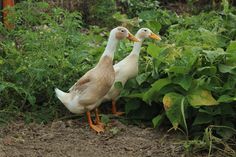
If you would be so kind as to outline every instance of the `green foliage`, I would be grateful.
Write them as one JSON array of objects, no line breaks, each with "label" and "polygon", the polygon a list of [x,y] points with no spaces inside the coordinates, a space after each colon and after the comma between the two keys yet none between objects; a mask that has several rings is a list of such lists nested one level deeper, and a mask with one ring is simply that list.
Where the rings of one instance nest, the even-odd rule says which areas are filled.
[{"label": "green foliage", "polygon": [[181,111],[181,102],[183,98],[183,96],[177,93],[171,92],[166,94],[165,95],[163,98],[163,103],[165,107],[166,113],[166,114],[168,118],[171,122],[175,130],[176,129],[177,129],[179,124],[182,123],[183,126],[183,118],[181,113],[180,115]]},{"label": "green foliage", "polygon": [[[97,62],[97,58],[102,50],[98,48],[96,51],[90,48],[92,44],[94,48],[98,47],[97,42],[103,41],[102,37],[98,38],[93,34],[89,34],[85,35],[81,33],[81,18],[80,13],[76,12],[70,13],[59,8],[50,8],[47,3],[37,2],[39,3],[27,2],[24,1],[11,10],[12,15],[10,21],[15,25],[15,29],[11,30],[7,30],[3,27],[0,27],[1,36],[4,36],[0,43],[1,47],[0,56],[0,96],[1,98],[0,103],[2,111],[9,112],[13,109],[17,111],[29,112],[28,116],[26,116],[28,122],[35,119],[39,121],[47,121],[58,115],[61,112],[54,94],[54,88],[59,87],[65,90],[70,86],[86,71],[92,67],[95,62]],[[0,117],[4,119],[8,118],[10,116]]]},{"label": "green foliage", "polygon": [[[235,23],[231,22],[235,20],[235,14],[225,7],[224,13],[213,11],[208,13],[204,12],[198,15],[192,16],[187,15],[177,16],[172,12],[158,10],[154,11],[145,11],[139,14],[140,18],[144,20],[140,25],[147,25],[153,29],[149,24],[151,20],[159,24],[154,24],[159,28],[166,33],[164,39],[160,44],[148,43],[146,48],[147,56],[143,56],[140,64],[147,64],[146,68],[141,68],[141,73],[136,78],[137,84],[132,83],[132,89],[129,81],[125,86],[124,91],[127,101],[137,98],[152,106],[159,106],[159,111],[156,111],[156,115],[152,120],[154,126],[160,126],[165,116],[168,118],[175,129],[181,127],[185,129],[187,133],[203,133],[205,127],[210,125],[225,126],[232,128],[236,128],[235,123],[236,109],[234,104],[236,99],[235,81],[236,75],[236,69],[235,65],[236,61],[235,36]],[[229,133],[228,129],[223,129],[215,128],[214,135],[228,139],[233,133]],[[161,16],[166,13],[165,17],[176,17],[168,21],[162,22],[162,17],[158,18],[161,12]],[[140,81],[140,77],[149,72],[149,77],[146,77],[145,80]],[[142,106],[134,110],[141,110]],[[149,59],[150,55],[152,58],[150,63]]]},{"label": "green foliage", "polygon": [[138,15],[141,20],[141,24],[140,22],[141,27],[147,27],[154,31],[154,32],[158,32],[160,31],[165,32],[168,27],[173,24],[177,22],[178,18],[179,17],[175,14],[174,14],[167,10],[157,9],[153,10],[147,10],[141,11]]},{"label": "green foliage", "polygon": [[88,16],[88,21],[89,19],[90,24],[95,25],[104,25],[102,24],[106,23],[106,27],[112,27],[113,23],[114,25],[115,19],[114,21],[112,15],[116,13],[117,9],[115,0],[97,0],[95,1],[89,1],[87,2],[89,6],[88,11],[86,11],[90,14],[84,16]]},{"label": "green foliage", "polygon": [[160,79],[158,80],[152,84],[152,86],[149,90],[145,92],[143,96],[142,95],[143,101],[144,101],[148,103],[150,99],[151,100],[154,100],[159,97],[157,97],[159,91],[165,86],[171,83],[172,82],[168,79]]},{"label": "green foliage", "polygon": [[118,3],[121,3],[117,6],[122,10],[125,10],[126,14],[132,17],[136,17],[138,14],[144,10],[155,10],[160,7],[159,6],[160,2],[156,0],[144,0],[140,1],[134,0],[122,0]]},{"label": "green foliage", "polygon": [[194,107],[201,106],[205,106],[218,105],[218,102],[212,97],[211,93],[207,90],[201,89],[202,88],[197,88],[197,89],[190,91],[188,95],[187,94],[187,98],[191,106],[192,105]]},{"label": "green foliage", "polygon": [[164,114],[165,113],[161,114],[152,119],[152,121],[154,128],[157,127],[159,127],[163,121],[165,116]]}]

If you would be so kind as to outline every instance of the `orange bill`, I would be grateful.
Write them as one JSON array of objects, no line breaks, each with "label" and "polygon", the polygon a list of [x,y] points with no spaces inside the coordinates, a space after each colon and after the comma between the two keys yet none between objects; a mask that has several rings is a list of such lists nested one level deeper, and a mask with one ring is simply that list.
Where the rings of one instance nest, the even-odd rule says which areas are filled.
[{"label": "orange bill", "polygon": [[161,37],[160,36],[153,33],[151,33],[151,35],[149,37],[156,40],[161,40]]},{"label": "orange bill", "polygon": [[127,38],[132,41],[136,42],[140,42],[139,41],[135,36],[130,33],[128,33],[128,37]]}]

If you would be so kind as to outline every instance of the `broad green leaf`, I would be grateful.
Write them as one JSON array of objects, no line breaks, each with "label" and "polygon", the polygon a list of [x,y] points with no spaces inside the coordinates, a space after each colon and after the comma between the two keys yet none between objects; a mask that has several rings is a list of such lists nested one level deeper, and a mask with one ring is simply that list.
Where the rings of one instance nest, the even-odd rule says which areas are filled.
[{"label": "broad green leaf", "polygon": [[[129,90],[125,89],[121,90],[121,91],[118,98],[123,97],[128,97],[129,93],[130,93]],[[143,97],[139,98],[142,99],[142,98]]]},{"label": "broad green leaf", "polygon": [[216,74],[217,70],[216,66],[203,66],[205,67],[201,67],[197,69],[198,73],[202,75],[213,76]]},{"label": "broad green leaf", "polygon": [[183,123],[183,118],[181,108],[181,102],[184,97],[182,97],[184,96],[177,93],[171,92],[172,93],[167,93],[163,98],[163,102],[165,110],[166,110],[166,114],[168,118],[171,122],[175,130],[176,129],[177,129],[179,124],[182,124],[180,125],[184,126]]},{"label": "broad green leaf", "polygon": [[161,114],[160,114],[152,119],[152,121],[154,128],[161,126],[160,125],[163,121],[165,117],[165,114],[163,113]]},{"label": "broad green leaf", "polygon": [[179,66],[174,65],[170,66],[170,68],[168,70],[168,72],[173,72],[177,74],[186,74],[189,70],[189,68],[185,66]]},{"label": "broad green leaf", "polygon": [[122,97],[134,98],[138,98],[142,99],[144,94],[142,93],[134,93],[127,95],[126,95]]},{"label": "broad green leaf", "polygon": [[196,117],[192,125],[192,126],[196,125],[200,125],[205,124],[212,122],[213,118],[213,116],[205,113],[199,112]]},{"label": "broad green leaf", "polygon": [[203,89],[198,88],[193,90],[187,95],[188,102],[194,107],[207,106],[218,105],[218,103],[213,97],[210,91]]},{"label": "broad green leaf", "polygon": [[228,103],[231,102],[236,101],[236,97],[232,97],[227,95],[222,95],[218,98],[217,102],[221,103],[222,102]]},{"label": "broad green leaf", "polygon": [[147,50],[148,54],[149,54],[154,58],[158,58],[158,56],[160,53],[161,52],[167,48],[163,47],[160,47],[152,43],[148,44]]},{"label": "broad green leaf", "polygon": [[155,21],[151,20],[153,21],[147,21],[147,27],[149,28],[154,32],[159,32],[161,28],[161,24],[159,22]]},{"label": "broad green leaf", "polygon": [[188,91],[192,83],[192,77],[189,75],[178,75],[174,78],[173,79],[173,83],[178,84],[179,85],[187,91]]},{"label": "broad green leaf", "polygon": [[171,83],[171,81],[167,78],[162,78],[164,79],[160,79],[153,83],[151,88],[146,92],[144,93],[143,97],[143,101],[150,103],[152,100],[154,96],[155,98],[155,94],[157,94],[162,88]]},{"label": "broad green leaf", "polygon": [[177,74],[184,74],[188,72],[189,71],[189,67],[185,66],[181,66],[174,65],[170,66],[170,68],[168,70],[168,72],[173,72]]},{"label": "broad green leaf", "polygon": [[130,88],[137,88],[138,86],[138,84],[135,78],[131,79],[130,79],[125,83],[124,87],[125,89]]},{"label": "broad green leaf", "polygon": [[150,76],[151,72],[145,72],[147,73],[143,73],[137,76],[136,79],[137,83],[140,85],[144,82],[145,82],[148,77]]},{"label": "broad green leaf", "polygon": [[227,48],[226,52],[230,54],[235,54],[236,56],[235,52],[236,54],[236,41],[231,41],[228,47]]},{"label": "broad green leaf", "polygon": [[222,73],[227,73],[236,74],[236,66],[232,66],[220,64],[219,64],[218,68],[219,66],[219,71]]}]

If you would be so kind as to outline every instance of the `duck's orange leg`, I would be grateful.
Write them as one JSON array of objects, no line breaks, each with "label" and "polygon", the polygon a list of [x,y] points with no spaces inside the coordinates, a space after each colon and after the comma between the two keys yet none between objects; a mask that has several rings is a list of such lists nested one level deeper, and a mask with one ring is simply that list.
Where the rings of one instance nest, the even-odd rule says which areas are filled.
[{"label": "duck's orange leg", "polygon": [[116,116],[120,116],[124,114],[124,112],[117,112],[116,106],[116,102],[113,98],[112,103],[112,114],[114,114]]},{"label": "duck's orange leg", "polygon": [[87,111],[86,113],[88,121],[90,128],[96,131],[97,133],[104,132],[104,129],[102,128],[98,125],[94,125],[92,121],[90,111]]},{"label": "duck's orange leg", "polygon": [[95,111],[95,117],[96,119],[95,124],[101,127],[102,128],[104,128],[105,124],[104,126],[104,123],[101,122],[98,111],[98,108],[96,108]]}]

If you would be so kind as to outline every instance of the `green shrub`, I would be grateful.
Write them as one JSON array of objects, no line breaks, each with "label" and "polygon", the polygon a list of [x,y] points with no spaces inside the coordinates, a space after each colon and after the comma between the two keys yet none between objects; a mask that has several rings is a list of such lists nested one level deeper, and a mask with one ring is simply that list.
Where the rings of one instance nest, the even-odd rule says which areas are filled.
[{"label": "green shrub", "polygon": [[[56,87],[66,90],[81,76],[97,62],[97,58],[102,50],[98,48],[99,44],[103,39],[95,34],[90,33],[86,34],[82,33],[81,26],[81,15],[77,12],[70,13],[59,8],[50,8],[47,3],[37,2],[38,3],[28,1],[17,4],[11,11],[11,21],[16,27],[12,30],[7,30],[1,25],[0,29],[1,35],[5,38],[1,41],[0,62],[0,98],[1,112],[6,113],[11,113],[11,111],[24,112],[24,115],[27,120],[47,121],[58,115],[58,113],[63,112],[61,103],[55,98],[54,89]],[[9,116],[1,115],[2,122],[5,118],[14,117],[15,113]]]},{"label": "green shrub", "polygon": [[[152,119],[154,126],[159,126],[163,121],[164,117],[167,117],[173,126],[174,129],[181,128],[185,129],[187,134],[204,134],[204,129],[208,126],[223,126],[221,127],[216,127],[213,134],[224,138],[229,139],[235,133],[236,109],[234,104],[236,100],[236,65],[235,67],[236,60],[235,56],[236,52],[235,27],[235,19],[236,15],[233,12],[229,13],[222,13],[214,12],[204,13],[194,16],[180,16],[175,20],[165,23],[160,24],[163,19],[155,17],[163,11],[158,11],[154,15],[155,11],[151,11],[152,15],[146,12],[140,14],[144,20],[144,25],[151,20],[162,25],[166,26],[167,30],[163,41],[157,44],[149,43],[146,50],[148,56],[143,56],[140,65],[144,64],[148,65],[144,68],[141,68],[141,73],[135,79],[131,80],[126,84],[122,94],[126,101],[125,109],[129,116],[135,118],[148,118],[143,115],[149,115]],[[176,15],[169,11],[167,16],[172,17]],[[149,109],[143,109],[149,103]],[[156,117],[151,116],[156,113]]]}]

